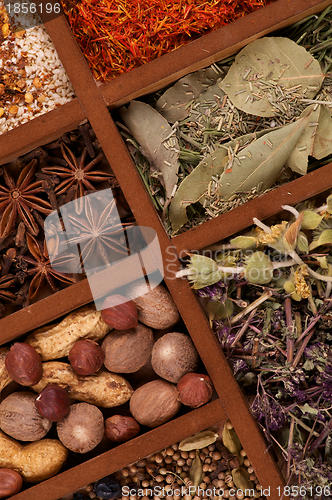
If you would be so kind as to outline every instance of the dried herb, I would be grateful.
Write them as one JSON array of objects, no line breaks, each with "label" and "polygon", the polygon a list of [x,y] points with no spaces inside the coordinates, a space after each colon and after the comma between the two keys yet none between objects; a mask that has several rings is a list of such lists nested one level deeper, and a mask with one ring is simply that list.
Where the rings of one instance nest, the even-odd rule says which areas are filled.
[{"label": "dried herb", "polygon": [[[305,500],[319,497],[310,495],[310,486],[315,487],[327,484],[332,474],[329,446],[330,425],[330,410],[332,403],[332,258],[331,249],[332,243],[331,194],[324,204],[315,206],[315,200],[299,204],[296,208],[283,206],[291,215],[290,220],[280,220],[269,226],[254,218],[256,227],[208,250],[209,255],[190,255],[189,266],[177,275],[187,275],[203,301],[213,329],[233,369],[234,375],[246,392],[251,404],[251,409],[271,446],[275,446],[287,462],[287,477],[288,483],[306,487]],[[241,470],[234,483],[245,484],[248,477],[242,477]],[[233,310],[226,307],[228,302],[233,302]],[[204,281],[209,278],[210,285],[204,287]],[[217,304],[214,308],[211,318],[211,304]],[[223,435],[223,441],[227,447],[227,438]],[[216,252],[211,259],[212,251]]]},{"label": "dried herb", "polygon": [[[124,106],[120,110],[120,114],[124,122],[134,137],[142,147],[144,155],[150,160],[151,170],[156,176],[161,176],[160,181],[165,188],[168,198],[171,198],[174,188],[177,183],[177,175],[179,167],[178,157],[179,153],[179,148],[177,139],[173,135],[174,132],[165,119],[155,110],[150,106],[144,103],[132,100],[127,110]],[[164,143],[168,140],[172,140],[172,146],[170,147]]]},{"label": "dried herb", "polygon": [[302,98],[313,99],[319,90],[324,78],[319,63],[304,49],[288,38],[280,37],[266,37],[254,41],[239,52],[227,75],[219,85],[237,108],[254,115],[269,117],[274,116],[278,113],[287,113],[290,100],[297,100]]},{"label": "dried herb", "polygon": [[183,120],[189,115],[189,108],[188,104],[193,100],[205,93],[207,87],[213,85],[219,77],[219,74],[211,68],[207,68],[188,75],[180,79],[161,96],[156,103],[156,110],[170,123]]},{"label": "dried herb", "polygon": [[[208,77],[197,72],[183,78],[160,95],[152,96],[148,102],[155,101],[157,110],[172,124],[172,141],[177,139],[179,147],[179,164],[177,188],[170,204],[169,197],[160,181],[161,177],[149,163],[142,144],[123,132],[135,161],[155,207],[160,210],[169,234],[174,235],[234,208],[272,189],[329,161],[332,127],[330,111],[331,75],[322,72],[319,62],[331,56],[332,45],[328,43],[328,27],[332,21],[332,10],[330,6],[320,15],[313,15],[282,32],[280,36],[258,40],[247,46],[235,59],[231,57],[210,67]],[[262,175],[250,176],[252,183],[243,182],[252,166],[254,171],[259,162],[263,144],[267,154],[272,152],[270,166],[274,165],[275,143],[270,134],[283,135],[278,129],[290,126],[304,118],[308,121],[297,142],[290,147],[293,138],[287,142],[290,149],[288,158],[284,158],[267,177],[260,167],[256,172],[262,171]],[[253,108],[250,114],[243,111],[249,104]],[[268,109],[274,109],[272,116],[265,116]],[[326,44],[322,47],[320,41],[321,32]],[[309,40],[314,43],[314,51],[310,46]],[[264,140],[258,141],[265,134],[269,134]],[[236,88],[231,92],[232,81]]]},{"label": "dried herb", "polygon": [[[296,145],[309,118],[305,117],[289,125],[268,133],[241,149],[226,143],[223,147],[216,150],[205,158],[181,184],[174,197],[170,206],[169,215],[173,230],[176,231],[188,221],[185,211],[188,205],[202,199],[205,192],[212,178],[218,176],[217,185],[217,194],[226,200],[239,191],[249,191],[259,184],[261,191],[270,188],[279,176],[286,162]],[[238,144],[240,142],[232,141]]]}]

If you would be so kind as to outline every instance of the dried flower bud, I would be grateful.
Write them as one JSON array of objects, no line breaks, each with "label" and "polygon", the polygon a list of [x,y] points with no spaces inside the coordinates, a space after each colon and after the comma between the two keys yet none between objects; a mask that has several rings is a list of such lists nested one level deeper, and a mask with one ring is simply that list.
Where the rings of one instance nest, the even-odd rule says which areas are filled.
[{"label": "dried flower bud", "polygon": [[202,375],[195,373],[188,373],[180,379],[177,385],[178,396],[178,400],[185,405],[193,408],[197,408],[207,403],[211,399],[213,391],[212,383],[210,378],[206,375]]},{"label": "dried flower bud", "polygon": [[260,251],[256,251],[246,262],[245,275],[245,279],[252,283],[259,284],[266,284],[270,282],[273,276],[273,265],[268,255],[267,255]]}]

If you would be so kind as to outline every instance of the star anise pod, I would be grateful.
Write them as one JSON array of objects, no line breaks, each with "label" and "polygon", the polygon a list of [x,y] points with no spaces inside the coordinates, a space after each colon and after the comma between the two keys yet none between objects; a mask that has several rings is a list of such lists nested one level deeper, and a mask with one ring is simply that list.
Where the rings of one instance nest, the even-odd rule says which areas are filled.
[{"label": "star anise pod", "polygon": [[28,232],[34,235],[38,235],[39,228],[31,210],[35,210],[47,215],[51,212],[51,205],[47,201],[42,199],[39,194],[43,193],[42,182],[34,180],[34,175],[37,163],[37,159],[33,159],[27,166],[23,168],[16,182],[10,172],[4,167],[3,174],[5,185],[0,185],[0,214],[2,214],[0,226],[0,237],[3,238],[7,237],[14,225],[19,215],[26,227]]},{"label": "star anise pod", "polygon": [[102,190],[96,197],[94,194],[83,197],[84,207],[83,213],[79,214],[67,214],[68,221],[70,225],[70,235],[68,241],[69,245],[79,244],[80,246],[82,260],[86,269],[91,271],[93,267],[110,264],[124,255],[128,256],[128,251],[126,237],[124,231],[124,227],[128,228],[133,227],[133,223],[121,223],[118,213],[115,200],[112,196],[107,199],[106,190]]},{"label": "star anise pod", "polygon": [[51,175],[56,175],[62,180],[55,188],[55,193],[57,196],[68,192],[73,185],[76,188],[74,196],[75,199],[80,198],[84,195],[87,190],[96,191],[93,183],[107,181],[112,175],[100,170],[94,170],[94,167],[100,163],[104,157],[103,153],[101,152],[92,160],[85,165],[87,154],[87,148],[85,147],[82,154],[78,160],[74,154],[66,144],[62,143],[61,146],[61,150],[63,157],[67,162],[68,166],[55,165],[42,168],[42,172]]},{"label": "star anise pod", "polygon": [[37,293],[42,287],[46,281],[55,293],[58,289],[56,282],[57,280],[65,284],[71,284],[77,282],[73,275],[57,271],[52,268],[48,254],[45,239],[43,244],[35,239],[30,233],[26,233],[28,248],[32,256],[22,256],[21,259],[22,259],[33,267],[28,268],[26,272],[28,276],[33,276],[30,284],[28,298],[30,299],[34,298]]}]

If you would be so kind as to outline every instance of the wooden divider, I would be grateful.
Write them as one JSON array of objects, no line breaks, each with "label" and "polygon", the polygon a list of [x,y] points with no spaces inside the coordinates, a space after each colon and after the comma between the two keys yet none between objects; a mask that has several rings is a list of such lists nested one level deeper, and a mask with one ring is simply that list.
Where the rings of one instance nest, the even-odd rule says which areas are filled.
[{"label": "wooden divider", "polygon": [[[255,38],[292,23],[329,5],[330,1],[304,0],[279,0],[269,6],[139,68],[105,85],[97,86],[63,15],[46,23],[46,28],[51,37],[75,90],[77,99],[0,137],[1,153],[0,164],[12,158],[58,137],[64,132],[76,127],[82,120],[88,119],[106,156],[139,225],[152,227],[157,233],[163,254],[166,283],[213,382],[220,399],[191,412],[99,456],[20,493],[11,498],[19,500],[55,500],[89,482],[93,481],[143,457],[228,417],[234,426],[263,487],[271,487],[270,500],[279,500],[278,488],[283,486],[282,477],[266,447],[266,443],[251,414],[246,401],[219,346],[211,331],[205,315],[187,281],[175,279],[174,272],[179,268],[178,253],[184,249],[199,249],[226,236],[224,227],[232,222],[231,231],[242,229],[253,215],[263,218],[278,211],[279,203],[294,203],[323,190],[332,185],[332,181],[323,182],[321,172],[330,177],[332,164],[317,172],[309,175],[247,204],[217,219],[173,239],[169,239],[147,193],[107,107],[117,107],[133,98],[161,88],[187,73],[196,70],[234,53]],[[30,328],[29,317],[38,317],[39,324],[45,323],[91,300],[87,280],[60,292],[0,321],[0,343],[6,342]]]}]

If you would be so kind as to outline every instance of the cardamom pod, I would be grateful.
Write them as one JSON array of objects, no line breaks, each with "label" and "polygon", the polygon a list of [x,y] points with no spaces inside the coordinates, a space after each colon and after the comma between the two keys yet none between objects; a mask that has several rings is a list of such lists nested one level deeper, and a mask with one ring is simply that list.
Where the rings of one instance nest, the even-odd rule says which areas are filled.
[{"label": "cardamom pod", "polygon": [[238,455],[240,452],[242,448],[242,446],[238,437],[231,423],[229,421],[224,424],[224,425],[222,433],[222,440],[224,445],[228,450],[228,451],[234,455]]},{"label": "cardamom pod", "polygon": [[236,488],[241,490],[244,492],[246,491],[245,496],[251,496],[248,494],[248,490],[253,490],[254,493],[255,489],[255,485],[254,482],[250,480],[249,474],[245,468],[241,467],[232,470],[232,475],[234,484]]},{"label": "cardamom pod", "polygon": [[193,483],[194,488],[197,488],[201,483],[204,475],[203,470],[202,463],[200,459],[199,452],[200,451],[196,450],[196,455],[190,468],[189,474],[190,478]]},{"label": "cardamom pod", "polygon": [[207,430],[199,432],[194,435],[184,439],[180,442],[178,447],[180,451],[190,451],[204,448],[214,443],[217,439],[219,435],[212,431]]}]

